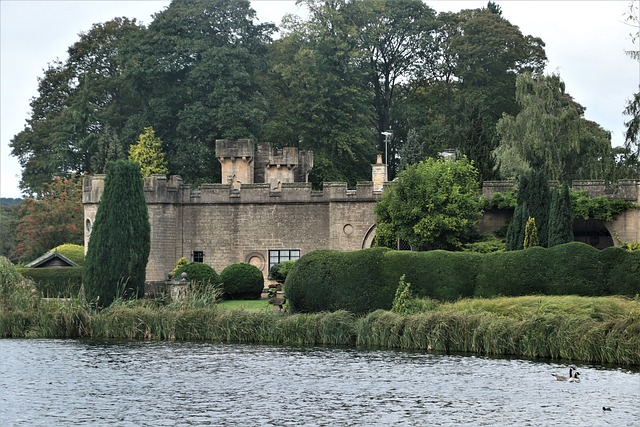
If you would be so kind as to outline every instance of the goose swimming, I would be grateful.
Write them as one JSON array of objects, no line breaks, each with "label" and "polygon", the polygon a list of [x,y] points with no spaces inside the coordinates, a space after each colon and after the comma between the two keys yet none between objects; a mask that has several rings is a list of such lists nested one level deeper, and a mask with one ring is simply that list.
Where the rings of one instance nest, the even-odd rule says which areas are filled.
[{"label": "goose swimming", "polygon": [[553,377],[558,381],[568,381],[574,378],[574,376],[573,371],[574,373],[573,367],[570,367],[569,370],[569,374],[568,376],[556,374],[552,374]]}]

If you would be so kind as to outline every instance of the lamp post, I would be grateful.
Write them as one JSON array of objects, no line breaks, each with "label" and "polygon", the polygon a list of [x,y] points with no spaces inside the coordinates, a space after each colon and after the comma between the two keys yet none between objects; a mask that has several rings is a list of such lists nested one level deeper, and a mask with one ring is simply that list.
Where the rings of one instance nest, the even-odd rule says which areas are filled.
[{"label": "lamp post", "polygon": [[393,136],[393,132],[390,128],[389,130],[381,132],[382,136],[383,134],[385,138],[385,165],[389,166],[388,165],[388,143],[392,137]]}]

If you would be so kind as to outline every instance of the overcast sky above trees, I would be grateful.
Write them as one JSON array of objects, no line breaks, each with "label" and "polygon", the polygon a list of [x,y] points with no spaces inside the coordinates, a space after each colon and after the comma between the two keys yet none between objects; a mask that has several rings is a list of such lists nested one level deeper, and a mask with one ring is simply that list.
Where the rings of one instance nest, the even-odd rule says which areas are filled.
[{"label": "overcast sky above trees", "polygon": [[[638,90],[640,82],[640,70],[638,62],[625,55],[625,50],[638,50],[629,34],[635,30],[624,23],[631,1],[504,1],[496,0],[506,19],[520,28],[523,34],[539,37],[545,42],[548,59],[547,73],[559,73],[566,86],[566,91],[586,109],[585,117],[596,122],[612,133],[613,145],[622,145],[624,138],[624,122],[629,119],[622,114],[628,99]],[[18,185],[21,172],[17,159],[10,156],[9,141],[22,130],[30,113],[29,103],[31,98],[37,95],[37,78],[42,76],[47,64],[56,59],[66,60],[68,48],[78,40],[78,33],[88,31],[94,23],[105,22],[117,16],[125,16],[149,24],[152,20],[152,15],[168,6],[169,1],[32,1],[4,0],[0,2],[1,85],[0,197],[21,197]],[[292,1],[251,0],[260,21],[279,23],[284,13],[298,13],[303,10]],[[487,1],[450,1],[439,0],[425,2],[438,12],[485,7]]]}]

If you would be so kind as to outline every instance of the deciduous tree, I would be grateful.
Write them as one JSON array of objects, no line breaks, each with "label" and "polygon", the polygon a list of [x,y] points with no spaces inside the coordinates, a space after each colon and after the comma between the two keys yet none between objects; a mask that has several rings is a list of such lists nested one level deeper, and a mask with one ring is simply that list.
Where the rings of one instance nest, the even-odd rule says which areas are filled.
[{"label": "deciduous tree", "polygon": [[375,205],[376,223],[376,235],[379,242],[395,242],[398,238],[409,242],[413,248],[420,250],[437,249],[458,249],[467,235],[476,229],[481,210],[478,188],[478,173],[474,166],[465,159],[454,161],[446,161],[430,158],[422,162],[407,167],[383,193],[382,199]]},{"label": "deciduous tree", "polygon": [[37,198],[30,197],[25,199],[19,209],[19,218],[16,237],[17,245],[17,251],[20,261],[31,261],[52,248],[65,243],[78,244],[82,245],[84,240],[83,227],[82,182],[80,178],[71,175],[70,179],[57,177],[51,182],[47,184]]}]

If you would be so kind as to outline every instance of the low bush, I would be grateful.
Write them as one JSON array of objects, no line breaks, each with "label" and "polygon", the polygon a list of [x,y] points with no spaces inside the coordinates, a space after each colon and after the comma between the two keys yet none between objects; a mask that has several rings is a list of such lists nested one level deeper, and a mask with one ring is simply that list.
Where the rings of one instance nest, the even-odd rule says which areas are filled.
[{"label": "low bush", "polygon": [[262,272],[256,267],[252,265],[244,263],[239,263],[230,265],[223,269],[220,275],[222,282],[223,290],[225,299],[260,299],[264,286],[264,278]]},{"label": "low bush", "polygon": [[197,299],[209,293],[211,287],[219,287],[221,284],[221,278],[212,267],[204,263],[192,262],[180,267],[176,272],[176,277],[179,279],[184,271],[187,275],[187,280],[191,282],[190,291],[193,294],[192,297]]},{"label": "low bush", "polygon": [[21,268],[17,270],[25,277],[32,279],[37,289],[46,297],[50,297],[55,298],[62,297],[66,298],[78,296],[82,283],[83,267],[62,267],[56,268],[51,267],[47,268]]}]

